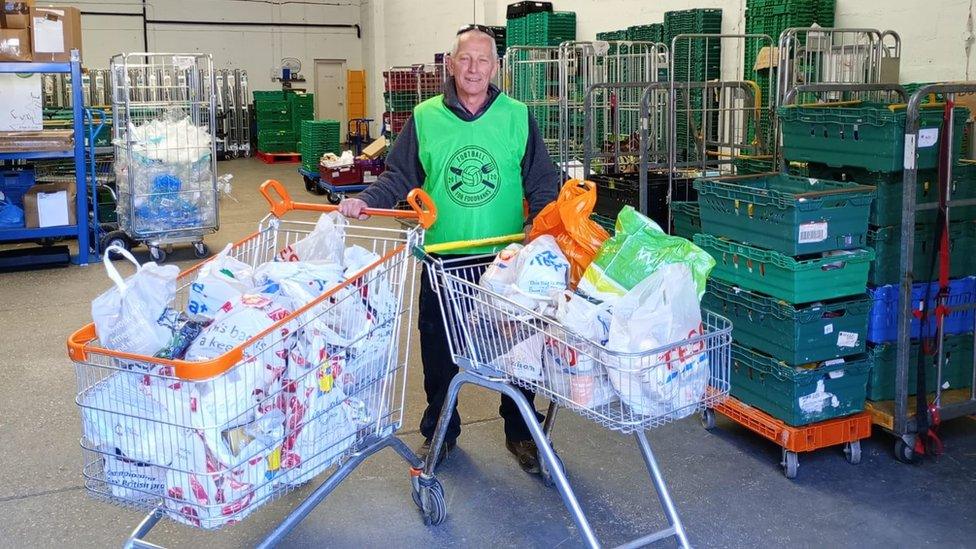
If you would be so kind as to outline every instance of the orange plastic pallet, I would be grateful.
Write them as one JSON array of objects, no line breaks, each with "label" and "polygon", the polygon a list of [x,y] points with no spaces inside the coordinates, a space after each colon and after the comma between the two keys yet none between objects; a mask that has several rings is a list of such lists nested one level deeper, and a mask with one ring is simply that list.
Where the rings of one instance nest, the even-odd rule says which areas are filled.
[{"label": "orange plastic pallet", "polygon": [[266,164],[287,163],[296,163],[301,162],[301,157],[300,153],[268,153],[258,151],[255,156]]},{"label": "orange plastic pallet", "polygon": [[789,452],[808,452],[823,448],[857,441],[870,437],[872,425],[871,416],[868,412],[862,412],[841,418],[832,419],[800,427],[790,426],[758,409],[747,405],[730,396],[727,400],[715,407],[715,411],[774,442]]}]

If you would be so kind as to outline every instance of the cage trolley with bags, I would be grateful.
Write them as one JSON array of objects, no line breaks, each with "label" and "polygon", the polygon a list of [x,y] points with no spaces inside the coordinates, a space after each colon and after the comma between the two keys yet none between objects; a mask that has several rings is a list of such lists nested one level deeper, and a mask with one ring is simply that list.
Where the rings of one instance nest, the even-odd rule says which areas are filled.
[{"label": "cage trolley with bags", "polygon": [[[411,254],[436,216],[431,199],[418,190],[407,200],[414,210],[368,210],[369,215],[400,218],[400,229],[351,223],[344,225],[345,245],[360,252],[360,263],[344,260],[349,269],[332,285],[311,290],[317,297],[291,310],[280,304],[268,309],[266,328],[253,335],[239,336],[241,343],[207,361],[173,360],[107,349],[98,338],[94,322],[73,333],[66,344],[75,367],[82,427],[83,475],[90,496],[149,511],[125,543],[126,547],[157,547],[143,540],[162,517],[208,531],[241,521],[259,507],[331,470],[331,474],[266,537],[261,546],[274,546],[323,500],[365,459],[386,447],[391,447],[415,469],[423,465],[396,435],[403,419],[409,339],[401,331],[411,316],[416,263]],[[289,250],[318,227],[302,212],[333,212],[337,206],[294,202],[278,181],[266,181],[259,189],[272,208],[253,234],[228,247],[230,257],[252,267],[301,267],[289,262]],[[190,299],[198,272],[224,257],[224,252],[178,275],[172,310],[193,309]],[[108,259],[104,260],[110,276],[124,293],[138,291],[134,286],[124,287],[144,269],[176,269],[149,263],[138,268],[136,275],[124,282]],[[239,296],[246,308],[275,290]],[[215,319],[194,342],[208,333],[219,322]],[[135,261],[119,247],[111,250]],[[241,322],[225,329],[230,334]]]},{"label": "cage trolley with bags", "polygon": [[[582,338],[560,322],[479,285],[480,274],[494,261],[494,254],[456,259],[436,254],[474,247],[522,241],[522,234],[476,241],[435,244],[415,251],[424,261],[440,303],[452,356],[461,371],[452,379],[423,471],[415,471],[420,491],[416,498],[427,523],[440,524],[447,516],[443,487],[434,475],[435,461],[444,442],[450,415],[462,385],[471,384],[507,395],[514,400],[538,447],[540,468],[544,483],[557,488],[587,547],[601,546],[572,488],[550,438],[558,408],[568,408],[603,427],[635,438],[670,526],[627,543],[623,547],[637,547],[674,536],[681,546],[689,547],[688,540],[644,431],[701,411],[725,400],[729,392],[731,322],[715,313],[701,310],[701,326],[685,339],[646,352],[624,353],[610,350],[603,344]],[[527,388],[551,401],[544,421],[541,426],[533,408],[516,386]],[[670,377],[690,364],[702,366],[695,391],[683,376]],[[663,398],[652,388],[661,375],[675,382],[670,386],[676,399]],[[526,363],[541,355],[542,369],[526,374]],[[573,362],[575,372],[559,367]]]},{"label": "cage trolley with bags", "polygon": [[219,193],[217,183],[215,74],[211,54],[126,53],[113,56],[110,63],[112,90],[112,139],[115,149],[115,167],[119,197],[118,216],[119,228],[129,239],[118,239],[118,243],[146,243],[152,259],[158,263],[165,261],[167,248],[176,243],[192,243],[196,257],[204,258],[210,253],[202,238],[219,229]]}]

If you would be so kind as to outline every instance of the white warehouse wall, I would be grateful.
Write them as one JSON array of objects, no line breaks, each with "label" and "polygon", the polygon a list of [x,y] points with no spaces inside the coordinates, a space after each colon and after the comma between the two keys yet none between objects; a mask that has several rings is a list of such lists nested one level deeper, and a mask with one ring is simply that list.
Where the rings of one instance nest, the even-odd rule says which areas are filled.
[{"label": "white warehouse wall", "polygon": [[[148,43],[150,52],[200,52],[213,54],[215,66],[219,68],[239,68],[247,70],[251,89],[279,89],[280,85],[270,79],[270,70],[279,64],[282,57],[294,57],[301,60],[307,88],[314,89],[314,59],[347,59],[347,69],[360,69],[363,63],[363,45],[354,28],[281,27],[274,23],[337,24],[360,24],[360,0],[284,3],[280,0],[257,2],[246,0],[148,0],[147,5],[148,20],[267,23],[267,26],[199,25],[148,25]],[[86,67],[108,67],[110,57],[116,53],[144,51],[141,17],[103,16],[87,12],[142,13],[142,1],[136,0],[57,2],[77,7],[85,12],[82,16],[84,58]]]}]

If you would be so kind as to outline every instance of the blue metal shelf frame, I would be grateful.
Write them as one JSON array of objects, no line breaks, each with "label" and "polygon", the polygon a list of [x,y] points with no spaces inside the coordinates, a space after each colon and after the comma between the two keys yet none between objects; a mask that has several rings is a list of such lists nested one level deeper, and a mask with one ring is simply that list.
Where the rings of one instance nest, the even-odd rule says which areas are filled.
[{"label": "blue metal shelf frame", "polygon": [[74,49],[71,53],[72,61],[65,63],[0,63],[0,73],[19,73],[23,74],[60,73],[71,74],[74,142],[72,151],[52,152],[39,151],[16,153],[0,153],[0,160],[32,160],[73,158],[75,164],[76,202],[76,225],[31,229],[26,228],[0,230],[0,242],[16,240],[29,240],[56,237],[76,237],[78,244],[78,254],[72,256],[72,262],[79,265],[86,265],[94,259],[90,250],[88,221],[89,220],[83,116],[84,111],[80,54]]}]

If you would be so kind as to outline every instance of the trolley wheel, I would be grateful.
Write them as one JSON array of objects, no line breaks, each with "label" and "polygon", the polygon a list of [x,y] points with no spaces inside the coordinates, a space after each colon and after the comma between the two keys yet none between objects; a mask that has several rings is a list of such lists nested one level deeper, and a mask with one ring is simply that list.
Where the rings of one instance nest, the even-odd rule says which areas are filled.
[{"label": "trolley wheel", "polygon": [[341,194],[332,191],[328,191],[328,195],[327,198],[330,203],[334,205],[338,205],[342,201],[343,197]]},{"label": "trolley wheel", "polygon": [[846,459],[850,464],[855,465],[859,464],[861,460],[861,445],[859,439],[848,443],[844,445],[844,451]]},{"label": "trolley wheel", "polygon": [[210,249],[204,242],[200,241],[193,243],[194,253],[195,257],[201,259],[210,256]]},{"label": "trolley wheel", "polygon": [[149,246],[149,252],[151,260],[159,264],[165,262],[167,255],[163,249],[158,246]]},{"label": "trolley wheel", "polygon": [[716,420],[715,413],[714,409],[710,408],[705,408],[700,415],[700,420],[702,425],[705,430],[711,430],[715,428],[716,424]]},{"label": "trolley wheel", "polygon": [[439,480],[432,477],[427,485],[421,485],[418,490],[413,490],[412,495],[414,502],[421,511],[426,526],[436,526],[442,524],[447,515],[447,507],[442,485]]},{"label": "trolley wheel", "polygon": [[[118,246],[130,252],[134,243],[128,235],[123,231],[117,229],[106,233],[102,237],[100,243],[101,250],[105,251],[111,246]],[[110,253],[110,259],[114,261],[122,258],[118,253]]]},{"label": "trolley wheel", "polygon": [[[544,486],[552,488],[555,484],[552,472],[548,468],[543,465],[543,461],[541,458],[539,461],[542,468],[542,473],[541,475]],[[554,450],[554,454],[559,468],[563,471],[564,475],[567,475],[566,470],[560,456]]]},{"label": "trolley wheel", "polygon": [[321,195],[325,192],[319,187],[318,182],[311,178],[307,176],[303,176],[305,187],[308,192],[314,195]]},{"label": "trolley wheel", "polygon": [[791,479],[796,478],[799,464],[798,463],[798,454],[795,452],[783,449],[783,460],[781,464],[783,468],[786,478]]},{"label": "trolley wheel", "polygon": [[896,439],[894,448],[895,458],[902,463],[911,464],[918,464],[920,461],[919,456],[915,453],[913,445],[908,444],[907,442],[900,438]]}]

